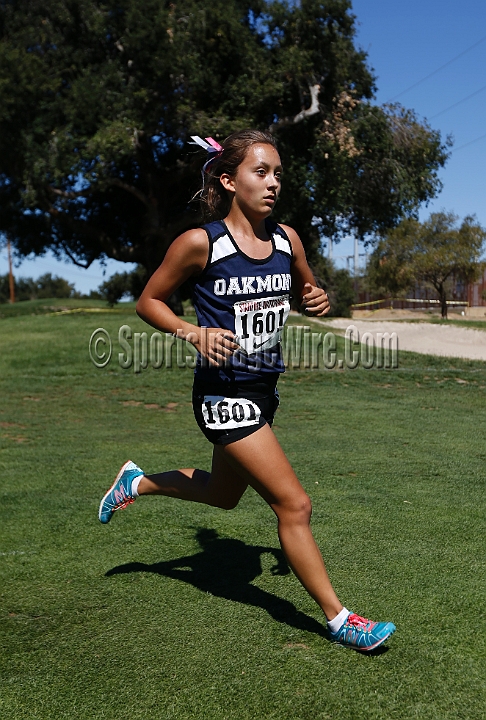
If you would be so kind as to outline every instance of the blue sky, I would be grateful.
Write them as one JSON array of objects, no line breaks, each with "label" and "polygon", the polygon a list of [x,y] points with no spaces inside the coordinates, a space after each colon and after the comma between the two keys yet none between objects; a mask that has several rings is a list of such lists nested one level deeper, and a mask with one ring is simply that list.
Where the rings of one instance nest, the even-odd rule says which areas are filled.
[{"label": "blue sky", "polygon": [[[368,53],[368,61],[377,78],[377,103],[393,100],[413,109],[444,135],[452,134],[454,141],[451,158],[440,174],[444,187],[438,198],[422,209],[420,215],[423,220],[432,212],[444,209],[463,217],[468,214],[475,214],[482,225],[486,224],[486,0],[409,0],[405,3],[394,0],[353,0],[353,11],[357,18],[357,44]],[[87,270],[78,269],[70,264],[56,261],[52,256],[24,262],[15,272],[19,275],[36,277],[46,272],[59,275],[74,283],[77,289],[84,292],[94,289],[105,279],[115,272],[130,269],[127,264],[108,261],[105,276],[99,263],[95,263]],[[353,253],[352,241],[345,241],[334,247],[334,256],[338,265],[346,265],[346,256]],[[0,253],[0,274],[7,272],[6,250]]]},{"label": "blue sky", "polygon": [[[443,210],[453,211],[461,218],[469,214],[475,214],[482,225],[486,226],[486,0],[408,0],[404,3],[393,0],[353,0],[353,11],[357,18],[358,45],[368,53],[368,62],[376,77],[378,104],[393,100],[413,109],[444,136],[452,135],[454,140],[451,157],[440,174],[444,187],[440,195],[427,206],[421,208],[420,217],[423,221],[431,212]],[[353,254],[353,243],[345,241],[336,246],[333,253],[337,264],[345,266],[345,256]]]}]

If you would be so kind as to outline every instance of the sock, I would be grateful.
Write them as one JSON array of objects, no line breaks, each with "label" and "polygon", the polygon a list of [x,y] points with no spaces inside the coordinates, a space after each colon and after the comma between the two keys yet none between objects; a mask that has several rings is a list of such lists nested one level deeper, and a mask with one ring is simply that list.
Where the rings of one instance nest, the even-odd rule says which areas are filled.
[{"label": "sock", "polygon": [[140,475],[132,481],[131,490],[131,494],[134,498],[139,496],[138,491],[138,487],[140,482],[144,475]]},{"label": "sock", "polygon": [[336,633],[342,626],[345,622],[350,613],[346,608],[343,608],[337,616],[331,620],[327,620],[327,625],[329,629],[332,633]]}]

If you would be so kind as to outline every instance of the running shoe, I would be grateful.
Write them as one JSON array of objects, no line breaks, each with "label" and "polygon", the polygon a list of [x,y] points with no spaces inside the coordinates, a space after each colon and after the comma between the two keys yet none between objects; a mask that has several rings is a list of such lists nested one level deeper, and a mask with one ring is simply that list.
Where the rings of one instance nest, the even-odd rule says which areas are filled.
[{"label": "running shoe", "polygon": [[121,468],[113,484],[102,499],[99,508],[99,520],[105,524],[110,521],[114,511],[125,508],[135,500],[131,493],[132,481],[145,473],[132,461],[128,461]]},{"label": "running shoe", "polygon": [[390,622],[374,622],[370,620],[353,613],[351,613],[338,631],[334,633],[328,630],[330,638],[333,642],[359,651],[366,652],[374,650],[387,640],[393,633],[396,629],[395,625]]}]

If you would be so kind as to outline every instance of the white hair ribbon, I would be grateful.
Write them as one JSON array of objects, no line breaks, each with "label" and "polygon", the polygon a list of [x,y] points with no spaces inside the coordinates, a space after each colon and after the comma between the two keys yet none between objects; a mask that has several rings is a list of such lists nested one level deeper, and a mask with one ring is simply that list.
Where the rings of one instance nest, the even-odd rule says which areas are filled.
[{"label": "white hair ribbon", "polygon": [[212,153],[221,152],[223,149],[221,145],[211,137],[205,138],[204,140],[198,136],[190,136],[194,142],[188,144],[192,144],[197,145],[205,149],[208,153]]}]

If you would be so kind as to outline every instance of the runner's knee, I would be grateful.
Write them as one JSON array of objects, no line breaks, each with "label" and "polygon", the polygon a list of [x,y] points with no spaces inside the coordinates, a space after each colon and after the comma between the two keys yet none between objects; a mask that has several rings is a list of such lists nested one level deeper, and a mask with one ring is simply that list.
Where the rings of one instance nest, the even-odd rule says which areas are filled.
[{"label": "runner's knee", "polygon": [[235,508],[238,504],[244,491],[240,492],[235,491],[234,493],[228,492],[214,492],[207,498],[206,503],[209,505],[225,510],[231,510]]},{"label": "runner's knee", "polygon": [[218,499],[215,505],[221,509],[229,511],[235,509],[239,502],[240,497],[234,498],[228,498]]},{"label": "runner's knee", "polygon": [[312,512],[312,505],[309,496],[304,492],[295,497],[292,497],[283,502],[274,505],[274,509],[280,521],[291,522],[297,524],[309,524]]}]

